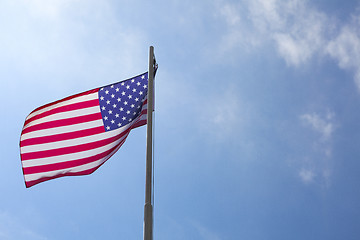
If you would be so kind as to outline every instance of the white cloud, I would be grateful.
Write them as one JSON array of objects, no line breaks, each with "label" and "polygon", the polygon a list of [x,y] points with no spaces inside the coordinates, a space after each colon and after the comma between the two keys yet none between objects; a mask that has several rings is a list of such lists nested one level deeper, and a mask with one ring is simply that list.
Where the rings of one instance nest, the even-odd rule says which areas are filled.
[{"label": "white cloud", "polygon": [[225,17],[227,23],[232,26],[235,26],[240,23],[241,19],[240,15],[238,13],[237,9],[232,6],[233,5],[228,4],[224,4],[220,9],[220,14]]},{"label": "white cloud", "polygon": [[[280,5],[278,0],[255,0],[253,1],[248,1],[247,3],[248,5],[249,17],[255,28],[259,31],[263,33],[268,33],[270,29],[272,31],[277,31],[283,28],[285,24],[285,20],[280,14],[281,10]],[[283,7],[287,6],[284,3]]]},{"label": "white cloud", "polygon": [[337,61],[340,68],[354,71],[354,79],[359,91],[360,91],[360,29],[360,16],[353,16],[351,23],[348,24],[342,27],[341,28],[339,35],[329,42],[326,49],[329,55]]},{"label": "white cloud", "polygon": [[310,183],[314,181],[314,179],[315,175],[314,170],[308,169],[304,169],[304,168],[299,171],[299,175],[301,179],[304,183]]},{"label": "white cloud", "polygon": [[244,126],[244,121],[249,115],[248,109],[243,105],[239,96],[236,92],[236,89],[231,86],[227,88],[222,90],[219,89],[218,93],[210,96],[204,96],[204,100],[199,102],[206,103],[204,106],[198,107],[198,109],[203,109],[199,112],[199,125],[202,130],[208,134],[214,137],[213,139],[217,141],[221,141],[228,138],[232,136],[238,136],[237,134]]},{"label": "white cloud", "polygon": [[336,128],[335,119],[335,114],[329,111],[325,114],[315,113],[307,113],[300,116],[300,120],[308,127],[314,132],[320,135],[317,137],[312,137],[311,141],[312,143],[313,149],[308,149],[305,153],[304,151],[305,156],[300,164],[300,168],[298,172],[300,178],[305,184],[314,183],[323,183],[327,187],[330,185],[332,172],[332,166],[331,162],[332,152],[332,142],[333,134]]},{"label": "white cloud", "polygon": [[239,102],[239,101],[235,95],[231,93],[225,93],[223,97],[224,98],[220,98],[221,100],[214,102],[210,105],[213,110],[211,116],[208,116],[210,123],[220,130],[225,130],[227,131],[231,129],[233,124],[236,124],[238,118]]},{"label": "white cloud", "polygon": [[302,115],[301,118],[305,123],[311,126],[313,130],[321,134],[323,140],[328,140],[330,139],[335,127],[333,121],[334,114],[330,112],[328,112],[325,117],[321,117],[319,114],[315,113],[310,113],[312,114],[307,113]]},{"label": "white cloud", "polygon": [[[336,21],[334,17],[328,15],[312,6],[310,1],[292,0],[288,1],[280,0],[246,0],[242,5],[230,3],[224,3],[218,7],[219,16],[224,17],[227,28],[227,32],[222,36],[222,40],[219,45],[220,52],[227,53],[239,48],[243,51],[250,51],[247,49],[255,47],[274,45],[280,57],[285,60],[286,64],[289,66],[299,67],[307,63],[315,57],[330,57],[336,61],[341,69],[349,70],[354,73],[354,81],[360,92],[360,13],[354,14],[349,22]],[[338,33],[333,29],[339,29]]]},{"label": "white cloud", "polygon": [[[276,0],[253,0],[249,1],[245,1],[245,7],[233,4],[225,4],[219,10],[221,14],[226,20],[229,30],[221,44],[221,48],[228,50],[241,46],[247,48],[250,46],[256,46],[266,42],[272,42],[277,48],[279,55],[285,60],[288,65],[295,66],[306,63],[312,56],[321,50],[324,42],[324,33],[329,23],[329,21],[326,15],[307,5],[306,2],[297,0],[286,1]],[[243,23],[250,20],[251,28],[247,27],[248,24]]]},{"label": "white cloud", "polygon": [[325,27],[328,23],[326,16],[308,6],[302,1],[291,1],[289,5],[285,5],[286,7],[282,18],[286,20],[282,28],[279,28],[278,32],[273,34],[273,38],[275,41],[280,55],[284,58],[288,65],[298,66],[305,63],[315,54],[320,51],[324,41],[323,31],[325,31]]},{"label": "white cloud", "polygon": [[[304,6],[299,10],[300,14],[295,14],[287,17],[290,18],[296,16],[295,21],[278,33],[274,33],[273,38],[275,41],[280,55],[284,58],[288,65],[298,66],[305,63],[315,54],[320,51],[324,42],[323,36],[323,32],[325,27],[326,17],[319,13],[314,10],[307,10]],[[298,15],[300,16],[300,19],[296,19]]]},{"label": "white cloud", "polygon": [[241,10],[241,6],[235,5],[220,1],[215,7],[217,9],[217,13],[215,15],[225,20],[225,25],[228,29],[228,32],[222,36],[217,51],[221,54],[226,56],[228,52],[238,48],[238,46],[243,44],[249,42],[249,40],[244,40],[249,38],[250,34],[245,35],[244,33],[250,31],[245,31],[244,28],[245,28],[243,16],[240,14]]},{"label": "white cloud", "polygon": [[274,38],[277,44],[278,50],[280,55],[283,56],[288,65],[293,65],[297,66],[303,63],[311,57],[311,52],[308,48],[306,41],[298,41],[294,39],[291,35],[287,34],[276,34],[275,33]]}]

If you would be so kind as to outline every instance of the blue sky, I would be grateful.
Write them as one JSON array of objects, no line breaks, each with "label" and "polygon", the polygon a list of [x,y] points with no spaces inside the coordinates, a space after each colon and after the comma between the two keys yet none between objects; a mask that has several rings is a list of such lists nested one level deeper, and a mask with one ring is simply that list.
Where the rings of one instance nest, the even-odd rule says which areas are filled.
[{"label": "blue sky", "polygon": [[142,239],[145,171],[145,127],[134,130],[118,153],[92,175],[55,179],[26,189],[23,181],[18,143],[24,119],[36,107],[76,93],[122,80],[147,71],[149,45],[154,45],[159,67],[156,79],[155,148],[155,212],[154,239],[248,240],[273,239],[358,239],[360,235],[359,147],[360,129],[360,2],[333,0],[304,1],[296,0],[283,1],[277,0],[202,1],[178,0],[165,1],[21,0],[14,1],[2,0],[0,4],[0,75],[3,91],[0,97],[4,107],[1,120],[0,215],[0,240],[108,239]]}]

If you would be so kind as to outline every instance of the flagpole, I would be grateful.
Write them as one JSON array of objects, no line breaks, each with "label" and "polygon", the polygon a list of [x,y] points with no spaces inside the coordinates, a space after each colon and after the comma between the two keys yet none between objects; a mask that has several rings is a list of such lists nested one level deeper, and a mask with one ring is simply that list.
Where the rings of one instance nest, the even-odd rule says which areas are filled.
[{"label": "flagpole", "polygon": [[146,148],[147,146],[146,153],[146,183],[144,213],[144,240],[153,240],[153,217],[152,194],[152,173],[153,169],[152,158],[152,121],[153,105],[154,107],[153,100],[153,93],[154,63],[154,47],[150,45],[149,56],[149,65],[148,78],[147,115],[147,141]]}]

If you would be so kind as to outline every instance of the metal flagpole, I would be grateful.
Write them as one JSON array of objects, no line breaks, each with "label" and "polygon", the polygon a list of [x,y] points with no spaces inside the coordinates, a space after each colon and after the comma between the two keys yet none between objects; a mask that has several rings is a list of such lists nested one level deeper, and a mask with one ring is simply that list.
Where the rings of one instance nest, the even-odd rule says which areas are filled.
[{"label": "metal flagpole", "polygon": [[146,153],[146,183],[144,213],[144,240],[153,240],[153,216],[152,195],[152,172],[153,168],[152,159],[152,123],[153,105],[154,107],[153,100],[153,88],[154,84],[153,83],[155,62],[154,57],[154,47],[150,45],[149,58],[148,85],[147,108],[147,141],[146,148],[147,146]]}]

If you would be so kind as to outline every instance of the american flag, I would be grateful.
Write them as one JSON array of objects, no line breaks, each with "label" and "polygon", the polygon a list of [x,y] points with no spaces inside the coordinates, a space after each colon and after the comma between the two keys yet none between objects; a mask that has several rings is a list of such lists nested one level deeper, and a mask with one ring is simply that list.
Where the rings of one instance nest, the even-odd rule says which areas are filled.
[{"label": "american flag", "polygon": [[44,181],[64,176],[85,175],[92,173],[98,168],[118,150],[125,141],[131,129],[141,126],[146,124],[147,110],[147,98],[148,72],[114,84],[80,93],[40,107],[31,112],[26,118],[20,140],[20,149],[22,166],[26,188]]}]

